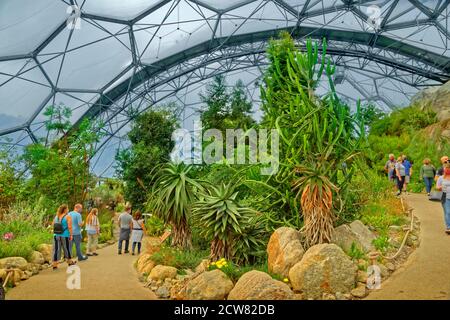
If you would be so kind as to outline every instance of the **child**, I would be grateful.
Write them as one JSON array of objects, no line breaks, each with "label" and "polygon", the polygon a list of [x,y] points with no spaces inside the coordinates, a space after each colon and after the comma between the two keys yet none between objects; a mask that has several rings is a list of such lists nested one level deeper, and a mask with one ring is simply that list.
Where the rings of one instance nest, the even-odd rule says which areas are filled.
[{"label": "child", "polygon": [[134,216],[132,220],[132,233],[131,237],[132,245],[132,255],[136,254],[135,253],[136,244],[137,244],[138,250],[138,254],[140,254],[141,250],[141,243],[143,236],[146,231],[144,223],[141,212],[138,209],[134,215]]}]

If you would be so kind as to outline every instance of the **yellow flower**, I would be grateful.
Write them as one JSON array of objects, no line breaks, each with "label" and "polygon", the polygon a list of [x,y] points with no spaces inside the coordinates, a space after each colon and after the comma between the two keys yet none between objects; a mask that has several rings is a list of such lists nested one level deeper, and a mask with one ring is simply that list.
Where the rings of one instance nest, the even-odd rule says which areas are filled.
[{"label": "yellow flower", "polygon": [[283,281],[284,282],[286,283],[290,281],[289,280],[288,278],[284,278]]},{"label": "yellow flower", "polygon": [[212,266],[216,265],[216,262],[212,262],[211,265],[214,265]]},{"label": "yellow flower", "polygon": [[217,265],[217,266],[220,270],[222,267],[222,265]]}]

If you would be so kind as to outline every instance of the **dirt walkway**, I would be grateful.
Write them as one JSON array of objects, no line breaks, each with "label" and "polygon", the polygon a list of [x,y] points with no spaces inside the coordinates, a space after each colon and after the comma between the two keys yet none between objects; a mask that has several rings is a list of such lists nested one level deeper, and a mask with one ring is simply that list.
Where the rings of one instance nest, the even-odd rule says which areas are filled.
[{"label": "dirt walkway", "polygon": [[59,299],[68,300],[72,299],[89,300],[114,300],[118,299],[123,300],[127,299],[132,300],[144,300],[157,299],[152,291],[143,287],[142,283],[139,282],[137,274],[133,266],[136,257],[129,254],[117,255],[117,244],[106,247],[98,251],[99,256],[95,257],[91,257],[86,261],[81,262],[77,264],[81,270],[81,290],[71,290],[67,289],[66,284],[67,279],[70,275],[66,274],[67,264],[62,264],[56,272],[51,269],[42,271],[39,275],[32,277],[28,280],[21,282],[19,286],[9,291],[6,296],[6,300],[22,300],[35,299],[40,300]]},{"label": "dirt walkway", "polygon": [[382,288],[378,291],[373,291],[366,299],[386,300],[395,299],[407,300],[410,299],[438,299],[445,300],[450,299],[450,237],[444,233],[445,227],[442,206],[437,202],[430,202],[425,195],[419,195],[415,194],[406,196],[407,202],[415,209],[414,214],[420,219],[421,225],[420,246],[412,253],[407,262],[403,267],[393,273],[387,281],[382,283]]}]

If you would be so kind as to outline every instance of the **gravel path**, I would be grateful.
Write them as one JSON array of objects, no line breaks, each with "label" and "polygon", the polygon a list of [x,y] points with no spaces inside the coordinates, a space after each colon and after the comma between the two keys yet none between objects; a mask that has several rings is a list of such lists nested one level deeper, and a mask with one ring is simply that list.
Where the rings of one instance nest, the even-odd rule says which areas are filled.
[{"label": "gravel path", "polygon": [[40,274],[20,283],[18,287],[11,289],[6,296],[6,300],[27,300],[31,299],[40,300],[69,300],[73,299],[80,300],[146,300],[157,299],[152,291],[143,287],[143,284],[138,281],[138,277],[133,265],[137,257],[130,254],[117,255],[117,244],[115,244],[97,251],[100,255],[96,257],[91,257],[86,261],[82,261],[77,264],[81,270],[81,290],[69,290],[66,286],[66,281],[69,276],[66,272],[67,268],[67,264],[61,265],[59,269],[55,271],[51,269],[41,271]]},{"label": "gravel path", "polygon": [[444,233],[445,227],[442,206],[437,202],[430,202],[425,195],[419,194],[406,195],[406,200],[414,209],[414,214],[420,219],[420,246],[413,252],[404,266],[394,272],[382,285],[381,290],[372,292],[366,299],[384,300],[399,299],[403,300],[416,299],[435,299],[446,300],[450,299],[450,236]]}]

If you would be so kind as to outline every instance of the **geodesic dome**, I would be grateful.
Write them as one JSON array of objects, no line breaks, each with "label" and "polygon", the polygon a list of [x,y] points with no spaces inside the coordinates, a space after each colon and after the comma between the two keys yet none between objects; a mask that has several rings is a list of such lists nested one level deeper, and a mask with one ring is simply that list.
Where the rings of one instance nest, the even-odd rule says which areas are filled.
[{"label": "geodesic dome", "polygon": [[351,104],[358,100],[373,102],[386,111],[406,104],[421,87],[440,84],[450,79],[449,29],[449,0],[380,0],[376,1],[350,0],[132,0],[1,0],[0,5],[0,136],[8,138],[2,142],[17,148],[40,139],[49,139],[45,129],[43,113],[47,105],[64,104],[72,109],[71,123],[75,126],[84,118],[98,118],[103,120],[105,137],[98,145],[94,168],[99,175],[111,174],[111,165],[116,149],[126,146],[125,136],[132,116],[160,103],[174,101],[181,105],[180,118],[187,124],[194,116],[200,102],[198,96],[208,79],[219,74],[225,74],[229,85],[242,78],[257,111],[260,79],[267,63],[265,52],[268,40],[283,30],[290,32],[302,47],[306,38],[327,39],[329,56],[338,67],[336,79],[338,93]]}]

